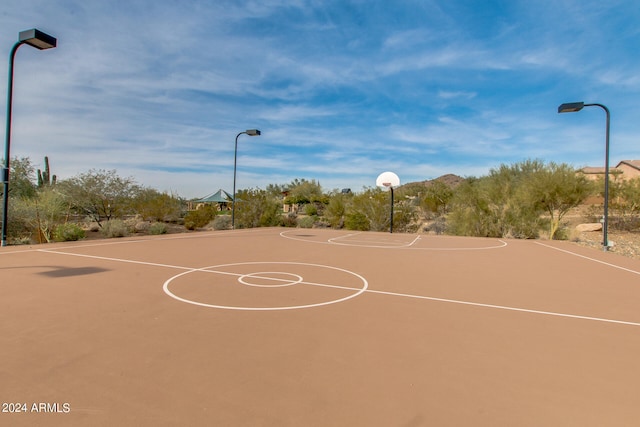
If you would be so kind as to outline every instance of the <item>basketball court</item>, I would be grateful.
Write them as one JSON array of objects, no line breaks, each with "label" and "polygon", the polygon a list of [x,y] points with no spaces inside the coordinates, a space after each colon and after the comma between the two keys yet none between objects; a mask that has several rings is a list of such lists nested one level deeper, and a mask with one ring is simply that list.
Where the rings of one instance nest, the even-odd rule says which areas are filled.
[{"label": "basketball court", "polygon": [[640,421],[640,262],[563,242],[473,238],[309,229],[269,228],[0,248],[0,401],[0,425],[23,426],[188,426],[541,426],[633,426]]}]

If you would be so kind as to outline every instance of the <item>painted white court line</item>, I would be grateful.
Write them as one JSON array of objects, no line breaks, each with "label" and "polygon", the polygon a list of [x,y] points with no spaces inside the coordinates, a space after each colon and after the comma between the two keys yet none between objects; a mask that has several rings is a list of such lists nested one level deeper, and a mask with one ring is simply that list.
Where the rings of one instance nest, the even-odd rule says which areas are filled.
[{"label": "painted white court line", "polygon": [[[49,249],[37,247],[30,249],[24,249],[20,246],[16,246],[17,250],[10,250],[11,246],[0,249],[0,255],[18,254],[32,252],[41,252],[61,250],[107,246],[132,244],[141,243],[152,241],[163,241],[178,240],[197,239],[231,237],[233,234],[248,233],[252,233],[256,235],[267,235],[272,234],[267,232],[259,233],[253,229],[244,229],[242,230],[223,230],[207,232],[206,231],[190,233],[178,233],[166,236],[148,236],[148,238],[127,238],[123,239],[113,238],[108,238],[91,241],[82,241],[75,244],[67,243],[55,249]],[[271,229],[265,228],[265,232]],[[49,246],[47,245],[37,245],[40,246]]]},{"label": "painted white court line", "polygon": [[500,244],[490,246],[470,247],[455,247],[451,248],[437,247],[413,247],[421,238],[420,234],[412,241],[408,243],[402,243],[396,244],[395,242],[389,243],[388,242],[383,245],[373,245],[371,240],[358,240],[350,238],[362,233],[353,233],[328,239],[327,241],[316,241],[288,235],[295,231],[282,231],[279,236],[287,239],[317,244],[330,244],[342,246],[369,248],[392,249],[430,251],[469,251],[495,249],[503,248],[509,245],[504,240],[496,239]]},{"label": "painted white court line", "polygon": [[613,268],[629,272],[633,274],[640,275],[640,271],[638,271],[627,268],[610,263],[569,251],[535,241],[533,242],[536,244],[548,248],[581,258],[601,264]]},{"label": "painted white court line", "polygon": [[[263,272],[258,272],[240,275],[237,280],[241,283],[247,286],[267,288],[284,287],[292,286],[300,283],[304,280],[302,276],[296,274],[276,271],[267,271]],[[277,284],[269,284],[257,283],[261,281],[268,282],[282,282]],[[284,279],[285,276],[293,277],[295,279]],[[279,274],[283,278],[272,277]]]},{"label": "painted white court line", "polygon": [[173,265],[132,260],[92,255],[80,254],[67,252],[51,249],[38,249],[37,252],[49,253],[54,254],[71,256],[109,261],[151,266],[168,268],[175,269],[179,269],[191,271],[198,271],[199,269],[195,268],[180,266]]},{"label": "painted white court line", "polygon": [[[169,296],[179,301],[190,304],[203,307],[231,310],[244,311],[269,311],[292,310],[319,307],[344,302],[360,295],[368,289],[368,281],[361,275],[345,269],[320,264],[316,264],[296,262],[244,262],[240,263],[236,263],[216,265],[197,270],[199,271],[216,273],[218,268],[253,265],[274,265],[285,266],[289,265],[322,268],[338,271],[354,276],[363,282],[362,288],[339,287],[342,289],[353,290],[354,293],[345,297],[312,304],[305,304],[293,306],[270,306],[272,307],[256,306],[251,307],[243,306],[236,306],[209,304],[180,297],[170,290],[169,286],[173,280],[179,278],[196,271],[196,270],[182,272],[168,279],[163,285],[164,292]],[[291,282],[291,279],[275,278],[267,276],[262,278],[279,281]],[[244,283],[242,280],[248,276],[247,274],[238,274],[240,283]],[[303,281],[302,277],[293,284],[312,284]],[[321,286],[337,288],[337,286],[321,284]],[[256,274],[275,273],[273,272],[262,272]],[[281,274],[288,274],[284,272],[278,272]],[[257,276],[251,275],[255,279]]]},{"label": "painted white court line", "polygon": [[[220,271],[213,271],[208,267],[197,268],[166,264],[147,262],[92,255],[78,254],[52,250],[45,250],[41,249],[37,251],[48,253],[96,259],[117,262],[128,263],[156,267],[160,267],[173,269],[184,270],[189,273],[194,272],[214,273],[215,274],[233,276],[239,277],[246,276],[246,274],[235,273]],[[304,281],[301,282],[301,284],[313,286],[331,288],[345,290],[358,290],[357,288]],[[257,279],[276,281],[286,281],[286,280],[268,276],[255,276],[255,273],[250,276]],[[263,262],[266,263],[273,263],[271,262]]]},{"label": "painted white court line", "polygon": [[[328,242],[338,244],[349,246],[354,246],[375,247],[390,248],[405,247],[409,247],[415,244],[419,239],[420,241],[420,236],[416,236],[413,240],[409,242],[405,242],[398,240],[392,240],[384,241],[386,240],[358,239],[353,239],[349,237],[356,235],[353,235],[349,235],[336,238],[329,239]],[[337,240],[345,240],[345,243],[342,242]]]},{"label": "painted white court line", "polygon": [[519,312],[558,317],[595,321],[606,323],[621,324],[635,326],[640,326],[640,322],[634,322],[611,319],[585,316],[562,313],[528,309],[506,306],[488,304],[465,301],[440,298],[414,295],[373,290],[369,290],[366,292],[393,296],[426,300],[440,302],[463,305],[495,309],[502,310]]},{"label": "painted white court line", "polygon": [[[358,235],[363,233],[351,233],[341,236],[340,236],[333,238],[328,239],[327,242],[331,243],[335,243],[336,241],[341,240],[347,239]],[[280,233],[280,235],[283,235],[287,231]],[[298,240],[306,241],[307,240],[301,239],[295,239]]]},{"label": "painted white court line", "polygon": [[[640,322],[635,322],[554,312],[544,311],[474,302],[416,295],[374,290],[368,289],[368,282],[360,275],[350,272],[366,282],[366,287],[360,289],[356,288],[307,282],[300,282],[302,284],[357,291],[358,293],[345,299],[350,299],[365,292],[369,293],[440,302],[509,311],[528,313],[548,316],[600,322],[604,323],[640,326]],[[205,272],[241,276],[240,274],[217,271],[210,271],[211,267],[195,268],[147,262],[80,254],[68,253],[52,250],[39,250],[47,253],[83,257],[112,261],[186,270],[184,272],[171,278],[164,283],[163,290],[174,279],[180,276],[195,272]],[[557,249],[563,252],[627,271],[636,274],[640,274],[639,272],[601,261],[560,249]],[[195,305],[217,308],[239,309],[220,306],[210,305],[186,300],[176,297],[176,299]],[[248,310],[257,311],[281,310],[283,308],[251,308]],[[327,305],[345,300],[344,298],[338,301],[321,303],[312,306]],[[299,306],[284,309],[306,308],[306,306]],[[542,244],[553,249],[558,248]],[[282,279],[269,278],[274,281]]]}]

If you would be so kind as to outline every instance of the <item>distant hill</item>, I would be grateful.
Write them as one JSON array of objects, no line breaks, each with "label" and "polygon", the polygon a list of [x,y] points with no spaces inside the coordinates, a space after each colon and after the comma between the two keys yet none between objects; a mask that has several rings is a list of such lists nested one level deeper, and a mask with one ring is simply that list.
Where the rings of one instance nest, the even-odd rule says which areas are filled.
[{"label": "distant hill", "polygon": [[458,185],[465,181],[465,178],[463,178],[454,174],[447,174],[430,181],[424,181],[422,182],[429,183],[433,181],[440,181],[452,187],[453,188],[457,187]]},{"label": "distant hill", "polygon": [[452,188],[456,188],[460,184],[465,181],[465,178],[452,174],[447,174],[431,180],[427,180],[419,182],[413,182],[402,185],[398,187],[398,190],[403,191],[410,193],[415,193],[419,192],[422,188],[428,188],[433,182],[438,181],[444,183]]}]

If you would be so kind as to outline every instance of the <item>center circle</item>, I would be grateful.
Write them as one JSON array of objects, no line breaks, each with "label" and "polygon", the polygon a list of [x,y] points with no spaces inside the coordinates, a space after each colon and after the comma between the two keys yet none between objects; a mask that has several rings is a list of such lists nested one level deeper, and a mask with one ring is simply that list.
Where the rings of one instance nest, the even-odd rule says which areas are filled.
[{"label": "center circle", "polygon": [[[257,272],[240,276],[237,280],[241,283],[248,286],[272,288],[291,286],[302,282],[303,278],[302,276],[295,274],[283,272]],[[276,276],[289,276],[295,278],[294,280],[279,278]],[[248,280],[254,279],[253,284]]]},{"label": "center circle", "polygon": [[[364,277],[354,272],[341,268],[318,264],[291,262],[243,262],[217,265],[201,268],[196,268],[182,272],[166,280],[163,286],[164,292],[170,297],[182,302],[202,307],[233,310],[256,311],[265,311],[288,310],[318,307],[343,302],[361,295],[368,289],[368,282]],[[341,292],[352,291],[353,293],[343,297],[310,304],[283,306],[250,306],[210,304],[182,297],[171,291],[171,283],[176,279],[195,273],[216,274],[222,276],[237,276],[236,282],[253,287],[282,287],[300,284],[312,287],[331,288]],[[274,271],[263,271],[261,268],[258,272],[246,273],[248,268],[267,265],[276,266],[280,269],[288,266],[292,270],[303,268],[313,268],[312,273],[321,275],[319,279],[304,279],[301,275],[290,272]],[[349,278],[360,281],[360,286],[348,286]],[[230,271],[236,268],[245,272],[237,273]],[[270,282],[283,282],[278,284],[267,284]],[[326,283],[323,282],[323,270]],[[305,276],[312,274],[305,271]],[[341,273],[347,278],[340,278]]]}]

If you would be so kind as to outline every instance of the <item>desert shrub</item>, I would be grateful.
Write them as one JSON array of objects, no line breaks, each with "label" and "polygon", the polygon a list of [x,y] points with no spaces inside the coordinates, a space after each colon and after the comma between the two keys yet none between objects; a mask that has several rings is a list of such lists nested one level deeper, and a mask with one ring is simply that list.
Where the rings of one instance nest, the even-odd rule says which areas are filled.
[{"label": "desert shrub", "polygon": [[282,225],[286,227],[295,227],[298,225],[297,218],[297,214],[293,212],[289,213],[285,216],[283,216],[282,221]]},{"label": "desert shrub", "polygon": [[315,220],[315,217],[311,216],[308,216],[304,217],[298,218],[297,225],[301,228],[312,228],[314,224]]},{"label": "desert shrub", "polygon": [[444,233],[446,229],[446,221],[445,217],[437,217],[431,222],[423,227],[423,231],[427,232],[431,232],[436,234],[439,235]]},{"label": "desert shrub", "polygon": [[141,215],[142,218],[148,220],[176,222],[180,216],[181,212],[182,204],[181,200],[176,196],[166,193],[161,193],[156,190],[149,188],[141,188],[134,197],[132,201],[132,206],[137,214]]},{"label": "desert shrub", "polygon": [[123,220],[116,219],[105,222],[101,230],[101,234],[105,237],[110,238],[122,237],[129,236],[130,232],[129,228]]},{"label": "desert shrub", "polygon": [[240,190],[236,195],[237,202],[235,216],[235,229],[259,227],[281,226],[283,222],[281,200],[265,190],[257,189]]},{"label": "desert shrub", "polygon": [[316,218],[316,220],[313,225],[313,228],[331,228],[331,224],[327,221],[320,217],[321,218]]},{"label": "desert shrub", "polygon": [[389,212],[390,204],[390,193],[376,188],[370,188],[362,193],[354,196],[346,210],[344,225],[348,229],[366,231],[379,231],[388,230],[390,218]]},{"label": "desert shrub", "polygon": [[152,224],[151,224],[148,229],[149,234],[153,235],[157,235],[166,234],[167,232],[167,225],[164,223],[160,222],[156,222]]},{"label": "desert shrub", "polygon": [[305,205],[304,210],[305,214],[309,216],[313,216],[318,214],[318,209],[316,205],[311,203]]},{"label": "desert shrub", "polygon": [[358,212],[354,212],[346,214],[344,225],[349,230],[368,231],[370,228],[370,224],[365,214]]},{"label": "desert shrub", "polygon": [[[610,185],[609,196],[609,207],[608,222],[609,226],[612,230],[623,231],[632,231],[640,229],[640,178],[636,178],[631,180],[625,181],[614,180]],[[602,208],[600,208],[600,216],[602,213]],[[603,183],[598,185],[603,186]]]},{"label": "desert shrub", "polygon": [[335,228],[342,228],[344,224],[345,215],[347,208],[347,202],[351,196],[339,193],[331,198],[324,212],[324,216],[331,226]]},{"label": "desert shrub", "polygon": [[184,221],[184,226],[189,230],[193,230],[197,228],[201,228],[205,226],[215,218],[216,212],[212,206],[207,205],[199,209],[193,211],[189,211],[185,216]]},{"label": "desert shrub", "polygon": [[554,235],[554,239],[559,240],[570,240],[572,236],[571,233],[571,229],[566,225],[568,224],[562,224],[558,226],[557,230]]},{"label": "desert shrub", "polygon": [[403,201],[395,204],[393,226],[394,231],[413,233],[418,230],[418,225],[416,222],[417,216],[417,208],[409,202]]},{"label": "desert shrub", "polygon": [[54,230],[53,236],[55,241],[61,242],[64,241],[76,241],[85,238],[85,231],[78,225],[74,223],[65,223],[57,226]]},{"label": "desert shrub", "polygon": [[12,237],[10,240],[8,239],[10,245],[28,245],[33,243],[33,241],[31,237],[27,235],[23,235],[25,236]]},{"label": "desert shrub", "polygon": [[228,215],[219,215],[215,217],[215,218],[212,225],[214,230],[226,230],[231,229],[231,217]]},{"label": "desert shrub", "polygon": [[19,236],[33,235],[40,242],[49,242],[54,240],[53,234],[56,227],[64,221],[67,206],[62,195],[51,188],[46,188],[36,192],[35,195],[29,198],[14,198],[9,206],[11,220],[9,223],[8,236],[11,238]]}]

